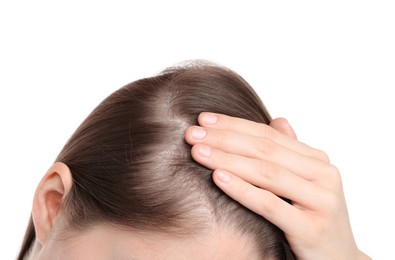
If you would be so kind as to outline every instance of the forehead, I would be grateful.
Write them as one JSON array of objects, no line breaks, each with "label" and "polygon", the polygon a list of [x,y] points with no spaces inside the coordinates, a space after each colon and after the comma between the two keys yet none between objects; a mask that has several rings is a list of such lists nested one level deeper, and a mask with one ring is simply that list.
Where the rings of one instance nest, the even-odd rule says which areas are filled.
[{"label": "forehead", "polygon": [[[209,230],[196,235],[185,236],[181,238],[167,234],[149,233],[122,230],[106,226],[98,226],[86,232],[79,233],[69,239],[63,241],[65,244],[57,246],[62,250],[61,255],[67,256],[67,259],[90,259],[105,260],[109,259],[126,260],[134,260],[167,259],[171,260],[182,259],[194,260],[207,259],[258,259],[258,255],[248,238],[239,235],[228,230]],[[63,242],[59,239],[58,243]]]}]

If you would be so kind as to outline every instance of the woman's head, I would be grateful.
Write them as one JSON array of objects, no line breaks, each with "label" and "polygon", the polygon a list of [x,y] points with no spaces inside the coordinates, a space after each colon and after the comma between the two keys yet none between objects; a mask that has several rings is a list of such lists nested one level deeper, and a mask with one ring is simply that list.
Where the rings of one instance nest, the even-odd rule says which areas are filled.
[{"label": "woman's head", "polygon": [[[214,246],[220,237],[225,237],[228,245],[232,244],[231,240],[239,241],[260,257],[269,256],[281,259],[287,246],[284,236],[279,229],[261,217],[250,211],[228,197],[214,184],[211,178],[212,171],[195,162],[190,155],[190,146],[184,140],[184,133],[188,126],[196,124],[199,113],[207,111],[243,118],[266,124],[270,122],[270,117],[260,100],[247,82],[230,70],[216,66],[195,64],[187,66],[169,69],[157,76],[136,81],[116,91],[101,103],[88,117],[75,132],[55,161],[63,163],[53,166],[70,173],[70,181],[65,180],[63,195],[59,201],[59,210],[55,210],[56,222],[67,241],[76,239],[66,234],[91,234],[115,229],[138,237],[138,242],[151,240],[139,237],[155,234],[163,246],[168,241],[193,241],[199,245],[200,238],[213,238],[205,242]],[[35,234],[32,225],[25,239],[24,251],[31,246],[34,240],[39,240],[39,231]]]}]

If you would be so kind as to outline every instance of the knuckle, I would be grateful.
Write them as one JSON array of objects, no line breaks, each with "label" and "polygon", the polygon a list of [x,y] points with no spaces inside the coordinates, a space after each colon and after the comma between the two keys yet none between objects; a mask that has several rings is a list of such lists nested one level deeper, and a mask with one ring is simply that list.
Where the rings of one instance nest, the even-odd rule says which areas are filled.
[{"label": "knuckle", "polygon": [[271,194],[267,194],[264,196],[262,196],[259,211],[266,213],[264,214],[266,215],[273,215],[277,212],[279,211],[280,204],[280,200],[274,195],[270,193]]},{"label": "knuckle", "polygon": [[327,192],[323,197],[322,202],[323,211],[327,213],[329,215],[335,214],[339,211],[340,207],[339,198],[335,193],[331,192]]},{"label": "knuckle", "polygon": [[329,163],[330,161],[329,156],[324,152],[320,150],[317,150],[316,153],[317,158],[321,160],[322,161]]},{"label": "knuckle", "polygon": [[260,138],[256,143],[256,150],[260,152],[263,156],[271,156],[275,154],[277,149],[276,145],[273,142],[266,138]]},{"label": "knuckle", "polygon": [[280,167],[276,165],[271,164],[264,161],[260,161],[259,166],[259,172],[262,177],[268,180],[273,180],[277,178],[280,178],[282,171]]},{"label": "knuckle", "polygon": [[250,187],[247,185],[241,185],[238,189],[237,193],[238,193],[240,198],[247,197],[248,197],[248,195],[250,191]]},{"label": "knuckle", "polygon": [[337,167],[331,164],[328,164],[325,171],[326,175],[329,179],[331,184],[335,186],[336,187],[341,187],[342,185],[342,180],[341,175]]},{"label": "knuckle", "polygon": [[337,167],[333,165],[331,165],[332,170],[331,171],[331,175],[333,179],[334,183],[336,186],[337,187],[341,187],[342,185],[342,180],[341,175]]},{"label": "knuckle", "polygon": [[276,137],[276,133],[273,129],[273,128],[268,125],[262,124],[261,125],[261,132],[263,137],[270,139],[274,139]]}]

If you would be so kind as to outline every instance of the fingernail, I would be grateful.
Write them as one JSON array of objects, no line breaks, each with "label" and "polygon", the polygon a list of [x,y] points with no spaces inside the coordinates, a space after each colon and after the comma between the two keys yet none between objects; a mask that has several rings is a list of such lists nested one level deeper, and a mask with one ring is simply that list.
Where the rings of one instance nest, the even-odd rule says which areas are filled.
[{"label": "fingernail", "polygon": [[207,158],[208,157],[210,157],[212,152],[210,147],[204,146],[201,147],[200,146],[198,150],[200,155]]},{"label": "fingernail", "polygon": [[229,182],[231,178],[229,173],[221,171],[219,171],[217,172],[218,178],[219,180],[224,183],[228,183]]},{"label": "fingernail", "polygon": [[202,120],[207,124],[213,125],[217,123],[218,119],[216,115],[212,113],[204,113],[202,116]]},{"label": "fingernail", "polygon": [[192,130],[192,136],[194,139],[198,139],[199,140],[204,138],[207,134],[206,130],[202,129],[204,128],[198,127],[193,127]]}]

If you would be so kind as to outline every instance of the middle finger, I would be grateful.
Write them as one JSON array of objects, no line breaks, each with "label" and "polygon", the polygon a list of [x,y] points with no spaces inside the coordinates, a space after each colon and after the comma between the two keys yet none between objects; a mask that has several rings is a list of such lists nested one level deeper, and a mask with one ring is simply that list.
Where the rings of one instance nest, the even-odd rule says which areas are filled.
[{"label": "middle finger", "polygon": [[[203,144],[214,149],[223,151],[227,157],[232,157],[232,154],[268,162],[275,164],[295,173],[308,180],[316,180],[315,175],[320,172],[321,177],[326,166],[328,164],[316,158],[301,154],[280,145],[266,138],[246,135],[227,131],[211,129],[204,129],[196,126],[186,133],[186,139],[189,144]],[[217,168],[221,168],[225,167],[224,163],[218,163]],[[197,134],[191,130],[206,131]],[[198,154],[192,153],[193,156]]]}]

